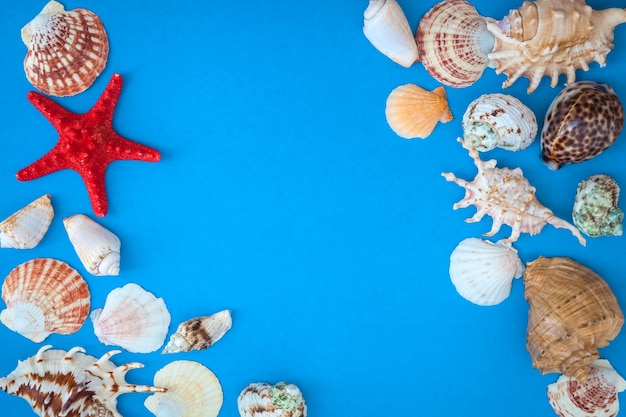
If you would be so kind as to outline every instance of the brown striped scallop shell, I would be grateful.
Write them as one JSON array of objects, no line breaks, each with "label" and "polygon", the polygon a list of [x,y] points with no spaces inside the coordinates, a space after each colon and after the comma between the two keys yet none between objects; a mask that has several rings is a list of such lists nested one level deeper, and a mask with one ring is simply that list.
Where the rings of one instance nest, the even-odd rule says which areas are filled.
[{"label": "brown striped scallop shell", "polygon": [[98,75],[103,71],[108,57],[109,47],[108,37],[100,18],[91,11],[83,8],[66,11],[61,3],[51,0],[35,18],[22,28],[21,37],[28,49],[24,62],[24,69],[28,80],[43,93],[56,96],[71,96],[82,92],[92,85]]}]

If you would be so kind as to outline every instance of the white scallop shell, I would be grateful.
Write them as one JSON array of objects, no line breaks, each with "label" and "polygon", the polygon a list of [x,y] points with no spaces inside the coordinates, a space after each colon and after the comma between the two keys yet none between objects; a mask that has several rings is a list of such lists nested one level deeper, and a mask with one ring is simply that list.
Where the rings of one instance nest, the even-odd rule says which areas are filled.
[{"label": "white scallop shell", "polygon": [[221,384],[213,372],[201,364],[196,362],[185,360],[178,360],[170,363],[158,371],[154,377],[154,385],[168,390],[167,391],[156,393],[145,399],[144,406],[157,417],[216,417],[219,413],[223,403],[223,394]]},{"label": "white scallop shell", "polygon": [[306,417],[307,413],[307,407],[301,391],[296,385],[284,382],[280,382],[273,385],[265,383],[254,383],[250,384],[242,391],[238,397],[238,409],[241,417]]},{"label": "white scallop shell", "polygon": [[104,307],[93,311],[90,316],[94,327],[94,333],[102,344],[119,346],[130,352],[145,353],[153,352],[163,345],[170,324],[171,316],[162,298],[158,298],[135,283],[129,283],[123,287],[112,290],[107,296]]},{"label": "white scallop shell", "polygon": [[230,310],[223,310],[212,315],[199,317],[194,318],[181,323],[166,345],[162,352],[164,354],[170,353],[187,352],[194,350],[201,350],[206,349],[211,346],[223,337],[226,332],[232,328],[232,319]]},{"label": "white scallop shell", "polygon": [[13,214],[0,223],[0,248],[30,249],[36,247],[45,235],[54,216],[54,211],[51,204],[50,195],[46,194],[37,199]]},{"label": "white scallop shell", "polygon": [[458,293],[470,302],[483,306],[490,306],[498,304],[505,300],[510,294],[513,279],[521,277],[524,270],[524,266],[517,253],[510,243],[499,241],[495,243],[479,238],[467,238],[460,242],[451,254],[449,271],[450,277]]},{"label": "white scallop shell", "polygon": [[407,68],[419,60],[417,44],[406,17],[403,11],[396,0],[370,0],[369,4],[364,13],[364,20],[363,33],[375,48],[395,62]]},{"label": "white scallop shell", "polygon": [[76,214],[64,219],[63,222],[69,238],[79,258],[84,266],[92,275],[101,276],[115,276],[119,275],[120,265],[120,253],[121,243],[119,238],[110,231],[89,217],[83,214]]},{"label": "white scallop shell", "polygon": [[463,117],[462,122],[465,142],[470,146],[480,151],[488,151],[497,147],[513,151],[517,151],[525,149],[537,138],[538,126],[536,117],[532,110],[526,106],[518,99],[510,95],[498,93],[482,95],[470,103]]}]

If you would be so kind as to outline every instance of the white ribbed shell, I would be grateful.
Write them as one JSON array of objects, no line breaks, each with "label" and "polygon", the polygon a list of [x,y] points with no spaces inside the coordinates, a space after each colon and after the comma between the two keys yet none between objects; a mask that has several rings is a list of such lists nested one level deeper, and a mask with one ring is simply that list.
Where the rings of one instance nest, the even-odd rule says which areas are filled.
[{"label": "white ribbed shell", "polygon": [[54,211],[51,202],[50,195],[46,194],[14,213],[10,216],[0,223],[0,248],[32,249],[37,246],[45,235],[54,216]]}]

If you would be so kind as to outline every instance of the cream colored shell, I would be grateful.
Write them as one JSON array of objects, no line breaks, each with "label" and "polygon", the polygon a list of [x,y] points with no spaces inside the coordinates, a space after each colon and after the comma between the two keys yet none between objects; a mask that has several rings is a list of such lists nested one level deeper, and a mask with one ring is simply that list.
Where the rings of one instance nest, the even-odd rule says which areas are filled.
[{"label": "cream colored shell", "polygon": [[37,246],[47,232],[54,216],[54,211],[51,203],[50,194],[45,194],[13,214],[0,223],[0,248],[32,249]]},{"label": "cream colored shell", "polygon": [[182,322],[178,327],[176,331],[170,338],[162,352],[164,354],[170,353],[187,352],[194,350],[204,350],[211,346],[223,337],[232,327],[232,319],[230,310],[223,310],[211,315],[198,317]]},{"label": "cream colored shell", "polygon": [[97,222],[83,214],[75,214],[64,219],[63,221],[68,237],[74,248],[80,260],[89,273],[98,276],[115,276],[119,275],[120,267],[120,255],[121,243],[119,238],[113,233]]}]

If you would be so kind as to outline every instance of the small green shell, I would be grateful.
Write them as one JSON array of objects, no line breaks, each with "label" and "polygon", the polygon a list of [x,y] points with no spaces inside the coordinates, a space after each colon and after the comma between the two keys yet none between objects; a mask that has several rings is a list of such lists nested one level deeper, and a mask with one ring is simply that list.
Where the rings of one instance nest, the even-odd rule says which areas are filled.
[{"label": "small green shell", "polygon": [[605,236],[621,236],[623,231],[623,224],[624,214],[622,210],[617,207],[620,188],[614,179],[607,175],[601,174],[597,174],[590,177],[579,183],[576,194],[572,216],[574,224],[584,233],[592,237]]}]

